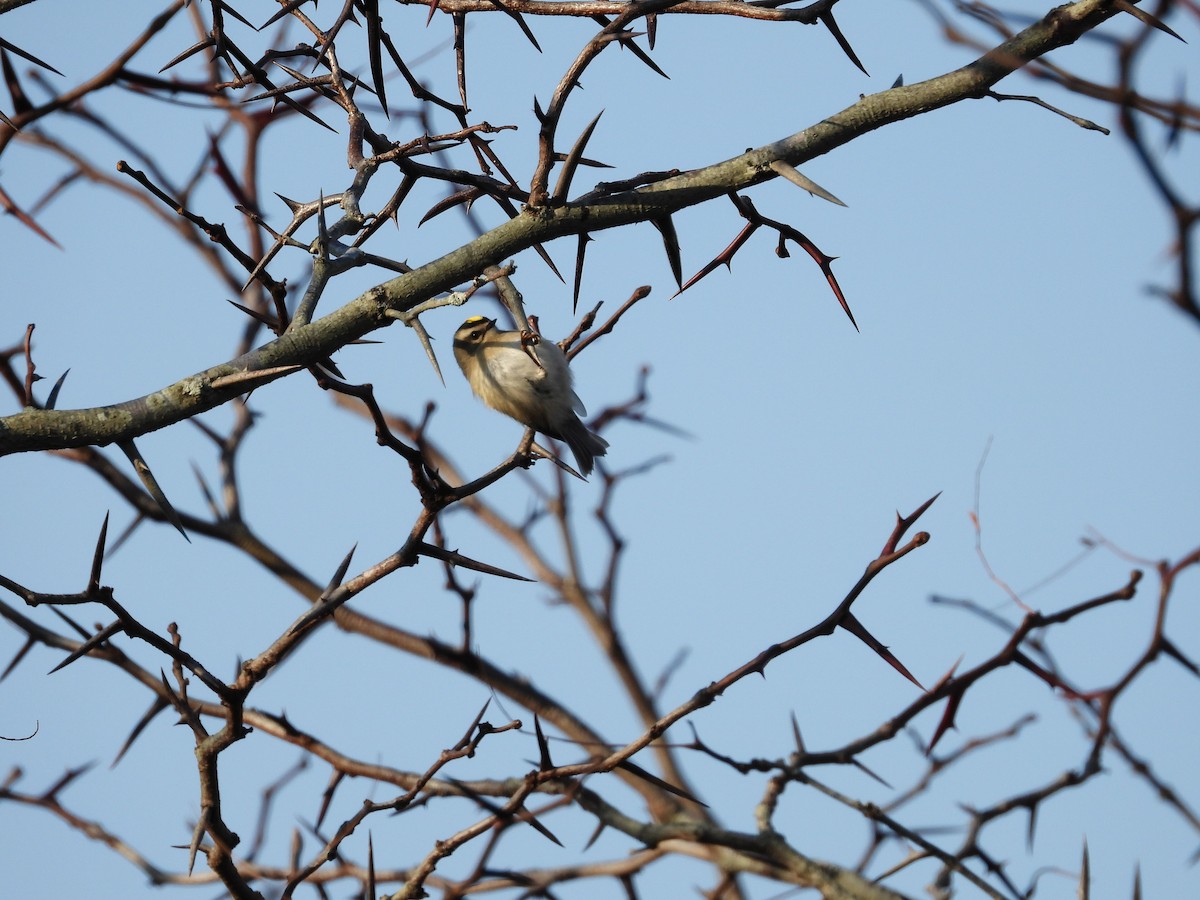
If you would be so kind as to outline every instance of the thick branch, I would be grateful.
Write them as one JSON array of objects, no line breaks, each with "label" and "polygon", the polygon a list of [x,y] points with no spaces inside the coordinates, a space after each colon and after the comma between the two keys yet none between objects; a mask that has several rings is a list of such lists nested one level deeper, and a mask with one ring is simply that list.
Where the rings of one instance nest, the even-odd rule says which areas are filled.
[{"label": "thick branch", "polygon": [[1118,12],[1114,0],[1083,0],[1051,10],[1047,16],[969,65],[927,81],[867,96],[844,110],[796,134],[724,161],[613,196],[596,191],[564,207],[531,209],[440,258],[374,288],[333,313],[234,360],[200,372],[150,395],[113,406],[80,410],[28,410],[0,420],[0,454],[99,445],[136,437],[184,420],[282,376],[286,371],[264,372],[261,379],[220,388],[212,383],[221,376],[317,362],[354,340],[391,322],[384,310],[406,310],[535,245],[561,237],[648,221],[777,177],[770,163],[781,160],[795,167],[881,127],[967,99],[979,98],[1007,75],[1041,55],[1071,43]]}]

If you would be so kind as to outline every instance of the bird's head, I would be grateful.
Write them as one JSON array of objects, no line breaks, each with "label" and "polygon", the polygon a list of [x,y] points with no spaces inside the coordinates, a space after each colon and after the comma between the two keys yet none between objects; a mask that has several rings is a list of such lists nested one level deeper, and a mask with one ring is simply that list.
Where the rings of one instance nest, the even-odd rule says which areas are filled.
[{"label": "bird's head", "polygon": [[474,354],[478,348],[485,340],[496,324],[495,320],[480,316],[472,316],[465,320],[455,333],[453,343],[455,354]]}]

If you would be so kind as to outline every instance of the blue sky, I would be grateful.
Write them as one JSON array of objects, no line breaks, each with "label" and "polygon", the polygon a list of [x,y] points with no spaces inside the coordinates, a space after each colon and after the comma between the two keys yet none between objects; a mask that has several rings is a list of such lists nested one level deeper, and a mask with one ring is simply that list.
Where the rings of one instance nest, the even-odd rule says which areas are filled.
[{"label": "blue sky", "polygon": [[[817,622],[832,610],[888,536],[893,516],[943,492],[921,523],[932,542],[879,577],[854,610],[927,686],[961,658],[968,667],[998,650],[1005,635],[968,614],[928,603],[931,595],[969,599],[1015,622],[1019,613],[980,565],[970,518],[981,457],[980,507],[987,558],[1000,577],[1022,593],[1062,569],[1097,533],[1135,557],[1177,559],[1199,542],[1197,328],[1145,290],[1170,279],[1168,223],[1121,138],[1087,131],[1030,104],[981,99],[885,128],[802,168],[849,205],[835,208],[779,181],[749,192],[763,214],[796,225],[828,253],[862,330],[855,333],[807,256],[777,259],[772,236],[760,233],[733,261],[678,298],[657,232],[647,225],[594,236],[579,311],[604,301],[603,316],[644,283],[653,293],[575,363],[578,391],[593,413],[630,398],[641,366],[650,365],[651,414],[692,437],[619,422],[608,431],[610,472],[666,454],[671,461],[623,485],[612,507],[628,546],[617,609],[622,632],[649,678],[687,649],[663,696],[668,709],[764,648]],[[567,136],[605,110],[587,154],[614,165],[596,180],[717,161],[799,130],[904,76],[910,84],[969,62],[971,50],[947,45],[918,4],[842,4],[838,20],[872,77],[851,67],[824,29],[661,16],[655,58],[673,77],[663,80],[614,47],[588,73],[563,122]],[[228,357],[242,324],[224,287],[134,204],[82,183],[38,215],[64,249],[58,251],[7,218],[0,343],[11,345],[35,321],[38,370],[50,378],[71,367],[59,406],[86,407],[137,397]],[[100,764],[63,796],[74,811],[105,822],[162,867],[179,867],[196,808],[190,734],[161,718],[117,769],[107,764],[150,698],[101,662],[83,661],[47,678],[58,656],[39,647],[0,687],[0,734],[40,733],[32,742],[0,745],[4,771],[19,764],[30,792],[92,759]],[[369,428],[298,375],[255,393],[250,405],[261,414],[240,464],[246,516],[261,534],[320,582],[356,543],[355,572],[396,549],[418,508],[404,468],[376,446]],[[253,700],[363,756],[419,771],[457,738],[488,696],[480,686],[329,630],[318,635]],[[165,528],[142,527],[104,570],[122,603],[160,631],[177,621],[191,650],[223,676],[285,628],[303,605],[250,562]],[[794,713],[812,750],[860,736],[913,700],[917,690],[841,631],[782,659],[690,720],[709,744],[736,758],[785,756]],[[1033,854],[1026,856],[1022,820],[997,828],[994,845],[1021,886],[1045,863],[1074,866],[1086,835],[1097,885],[1123,896],[1140,861],[1147,897],[1194,893],[1196,834],[1112,757],[1105,775],[1044,809]],[[943,751],[1037,713],[1023,738],[976,755],[904,818],[912,826],[962,823],[956,804],[986,805],[1080,765],[1088,747],[1064,702],[1030,676],[1010,670],[968,698]],[[42,591],[80,589],[104,512],[122,529],[131,513],[88,472],[58,459],[18,456],[0,461],[6,517],[0,572]],[[475,639],[501,665],[549,686],[617,742],[639,733],[583,627],[540,586],[482,581]],[[474,401],[447,353],[454,327],[480,304],[425,317],[441,351],[444,389],[407,330],[395,326],[336,357],[351,381],[372,381],[384,406],[414,416],[436,402],[431,434],[467,473],[480,474],[512,450],[521,429]],[[537,54],[505,16],[474,16],[468,39],[471,118],[518,125],[493,145],[520,181],[535,163],[533,95],[544,101],[593,25],[534,20],[545,53]],[[137,869],[42,812],[5,806],[0,820],[7,883],[15,895],[184,896],[183,889],[151,890]],[[1198,798],[1196,683],[1162,660],[1118,706],[1117,727],[1184,798]],[[1049,640],[1061,666],[1079,685],[1102,688],[1124,671],[1152,634],[1156,585],[1151,572],[1135,601],[1101,611]],[[71,85],[94,72],[137,28],[80,10],[81,27],[48,35],[45,3],[4,16],[5,38],[57,65]],[[344,137],[291,126],[268,139],[264,189],[307,200],[346,186]],[[355,608],[454,641],[459,619],[436,567],[424,564],[365,591]],[[793,787],[776,823],[797,848],[847,864],[857,859],[867,831],[860,817]],[[170,107],[118,93],[95,109],[135,121],[177,179],[192,171],[206,123]],[[197,429],[180,425],[138,441],[175,505],[203,511],[191,464],[215,480],[213,454]],[[227,799],[243,837],[252,832],[259,791],[298,757],[260,735],[226,754]],[[1050,612],[1120,587],[1133,563],[1103,547],[1025,598]],[[685,753],[686,771],[728,826],[748,829],[764,783]],[[408,866],[438,837],[476,818],[463,807],[455,817],[432,811],[373,825],[377,859]],[[743,225],[730,203],[718,202],[677,216],[686,277],[720,251]],[[465,240],[460,222],[448,214],[415,229],[415,217],[380,233],[372,249],[418,265]],[[516,282],[551,337],[573,327],[570,293],[532,253],[519,256]],[[1198,82],[1195,21],[1178,20],[1189,46],[1158,36],[1140,76],[1145,94]],[[27,205],[63,172],[60,163],[18,142],[0,160],[0,184]],[[270,846],[284,860],[289,828],[312,815],[329,772],[314,764],[280,798]],[[449,20],[398,6],[383,13],[407,60],[445,47]],[[506,774],[537,753],[532,737],[509,734],[451,772],[461,778]],[[561,813],[548,821],[569,849],[516,838],[513,853],[549,866],[574,861],[592,826]],[[521,572],[523,561],[462,514],[446,519],[451,547]],[[601,578],[608,548],[589,514],[600,494],[597,481],[572,487],[586,574]],[[1179,581],[1168,632],[1192,660],[1200,656],[1193,572]],[[864,760],[899,790],[921,776],[922,762],[903,738]],[[1109,110],[1018,75],[1000,85],[1112,126]],[[512,476],[485,497],[517,519],[533,502],[524,476]],[[336,281],[319,311],[325,314],[389,274],[360,270]],[[1102,81],[1111,76],[1100,50],[1086,41],[1054,58]],[[75,123],[51,128],[82,140],[107,171],[126,152]],[[154,70],[193,40],[178,27],[152,41],[139,68]],[[835,771],[826,780],[859,798],[885,803],[891,794],[859,773]],[[1167,157],[1184,190],[1198,189],[1196,141]],[[453,90],[453,65],[443,49],[416,70],[445,94]],[[213,188],[198,197],[202,213],[234,224],[232,201]],[[710,884],[699,868],[664,869],[663,884]],[[272,272],[302,282],[307,259],[293,251]],[[372,788],[351,784],[333,815],[349,815]],[[1048,873],[1038,896],[1068,896],[1073,879]],[[621,856],[629,843],[607,834],[591,858]],[[930,869],[897,878],[894,887],[918,895]],[[573,265],[573,240],[548,248],[564,273]],[[17,652],[23,638],[0,628],[0,658]],[[1113,36],[1141,27],[1127,16],[1101,29]],[[394,115],[389,134],[413,137],[412,122]],[[441,195],[421,187],[411,208],[422,211]],[[128,3],[135,24],[159,7]],[[540,463],[529,478],[549,485],[553,470]],[[778,887],[750,882],[754,897],[775,896]],[[926,740],[941,710],[916,721]],[[46,872],[46,854],[72,863]],[[489,227],[504,216],[479,204]],[[613,779],[611,797],[634,805]],[[204,418],[226,428],[227,409]]]}]

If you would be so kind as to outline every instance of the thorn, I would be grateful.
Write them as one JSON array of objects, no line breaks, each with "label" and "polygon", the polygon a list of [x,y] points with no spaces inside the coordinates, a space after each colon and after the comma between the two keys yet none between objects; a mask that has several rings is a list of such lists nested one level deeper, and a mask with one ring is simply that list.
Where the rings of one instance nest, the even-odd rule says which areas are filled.
[{"label": "thorn", "polygon": [[965,690],[953,693],[949,696],[941,718],[925,751],[925,755],[928,759],[936,745],[948,730],[956,727],[955,718],[965,692]]},{"label": "thorn", "polygon": [[116,442],[131,463],[147,491],[155,501],[167,521],[175,527],[188,543],[192,542],[183,527],[182,522],[178,514],[170,503],[132,439]]},{"label": "thorn", "polygon": [[580,473],[569,464],[535,441],[530,444],[530,453],[539,458],[548,459],[561,469],[582,481],[587,482],[587,478]]},{"label": "thorn", "polygon": [[847,204],[805,176],[792,166],[782,160],[774,160],[769,165],[773,171],[815,196],[840,206],[847,208]]},{"label": "thorn", "polygon": [[797,753],[802,754],[806,752],[800,729],[794,712],[791,712],[791,719],[792,729]]},{"label": "thorn", "polygon": [[156,696],[148,710],[136,724],[114,758],[110,768],[115,768],[143,731],[158,714],[169,707],[168,700]]},{"label": "thorn", "polygon": [[920,683],[887,648],[871,635],[852,613],[847,612],[838,624],[861,640],[897,671],[923,691],[925,690]]},{"label": "thorn", "polygon": [[552,201],[559,203],[565,202],[572,181],[587,145],[604,111],[602,109],[585,128],[572,147],[563,163],[559,178],[552,195]]},{"label": "thorn", "polygon": [[528,824],[548,839],[560,847],[564,846],[560,840],[528,810],[522,807],[517,811],[516,818]]},{"label": "thorn", "polygon": [[665,250],[673,277],[680,291],[683,289],[682,276],[681,250],[676,231],[670,215],[650,220],[652,224],[658,229],[662,236]]},{"label": "thorn", "polygon": [[415,316],[405,323],[416,333],[429,361],[438,377],[443,387],[445,387],[445,381],[433,348],[430,337],[423,325],[418,317]]},{"label": "thorn", "polygon": [[467,557],[456,551],[448,550],[422,541],[417,548],[420,555],[440,560],[444,562],[484,573],[519,581],[530,582],[534,580],[482,562]]},{"label": "thorn", "polygon": [[6,679],[32,648],[38,644],[36,639],[29,637],[21,648],[15,655],[0,675],[0,681]]},{"label": "thorn", "polygon": [[106,512],[95,549],[88,584],[87,593],[91,594],[97,592],[100,586],[100,579],[109,522],[109,513]]},{"label": "thorn", "polygon": [[892,785],[856,758],[852,758],[851,761],[854,766],[882,785],[890,790],[893,789]]},{"label": "thorn", "polygon": [[1083,842],[1082,860],[1080,878],[1078,889],[1078,896],[1079,900],[1089,900],[1090,896],[1090,859],[1086,835]]},{"label": "thorn", "polygon": [[50,670],[47,674],[53,674],[74,662],[105,642],[114,635],[124,630],[123,624],[117,620],[94,634],[81,644],[69,655]]},{"label": "thorn", "polygon": [[292,200],[281,194],[274,192],[277,197],[288,206],[289,210],[294,214],[302,207],[306,205],[298,201]]},{"label": "thorn", "polygon": [[333,591],[337,586],[341,584],[345,576],[357,547],[357,543],[355,543],[345,556],[339,565],[322,595],[327,595]]},{"label": "thorn", "polygon": [[1127,0],[1116,0],[1114,6],[1118,9],[1128,13],[1140,21],[1165,33],[1183,42],[1187,43],[1181,36],[1159,19],[1142,9],[1135,6]]},{"label": "thorn", "polygon": [[236,372],[219,376],[211,381],[210,387],[217,389],[240,385],[253,385],[245,388],[245,392],[249,392],[254,387],[260,386],[259,382],[265,383],[277,377],[303,370],[305,367],[301,365],[285,365],[256,370]]},{"label": "thorn", "polygon": [[869,73],[862,64],[849,43],[841,31],[834,18],[832,12],[826,12],[818,17],[834,37],[843,51],[854,64],[858,68],[869,77]]},{"label": "thorn", "polygon": [[189,851],[187,871],[189,876],[193,873],[195,860],[205,829],[207,820],[209,816],[209,807],[205,806],[202,810],[194,830],[192,840],[189,846]]},{"label": "thorn", "polygon": [[328,231],[325,213],[325,206],[323,188],[319,194],[319,200],[317,212],[318,222],[318,229],[319,251],[322,258],[328,258]]},{"label": "thorn", "polygon": [[368,873],[366,897],[370,898],[376,896],[376,879],[373,849],[373,838],[372,833],[368,830]]},{"label": "thorn", "polygon": [[3,39],[4,38],[0,38],[0,47],[40,67],[52,72],[57,75],[65,77],[61,72],[46,62]]},{"label": "thorn", "polygon": [[[382,22],[379,11],[379,0],[364,0],[364,15],[366,22],[367,42],[370,72],[377,97],[386,118],[390,118],[385,91],[386,87],[382,64]],[[368,896],[374,896],[372,891]]]},{"label": "thorn", "polygon": [[594,830],[583,848],[585,851],[591,848],[599,837],[606,827],[605,822],[601,820],[597,824]]},{"label": "thorn", "polygon": [[573,316],[577,311],[580,293],[586,248],[586,245],[593,240],[587,232],[581,232],[578,236],[577,251],[575,273],[573,288],[573,303],[572,310]]},{"label": "thorn", "polygon": [[46,409],[54,409],[56,405],[59,393],[67,376],[70,371],[70,367],[62,373],[53,386],[45,405]]},{"label": "thorn", "polygon": [[633,763],[626,760],[617,764],[617,768],[622,769],[655,785],[660,788],[705,808],[708,808],[707,804],[703,803],[682,788],[673,785]]},{"label": "thorn", "polygon": [[548,743],[541,728],[539,716],[534,712],[534,719],[535,733],[539,749],[539,771],[546,771],[553,768],[553,765]]},{"label": "thorn", "polygon": [[215,39],[210,35],[180,53],[169,61],[158,70],[158,74],[161,74],[170,68],[185,60],[192,55],[196,53],[215,46]]}]

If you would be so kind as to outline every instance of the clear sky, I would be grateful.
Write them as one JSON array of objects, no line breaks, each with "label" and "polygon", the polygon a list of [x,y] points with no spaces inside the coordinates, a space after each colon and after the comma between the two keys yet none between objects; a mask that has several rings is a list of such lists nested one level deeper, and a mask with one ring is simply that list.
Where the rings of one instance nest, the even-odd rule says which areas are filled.
[{"label": "clear sky", "polygon": [[[1122,138],[1085,130],[1032,104],[981,99],[873,132],[802,169],[849,205],[837,208],[778,180],[749,192],[761,213],[797,226],[828,254],[862,331],[854,331],[806,254],[777,259],[772,235],[758,234],[734,261],[678,298],[658,234],[650,225],[594,235],[579,304],[532,252],[518,258],[517,284],[548,336],[567,333],[583,310],[603,300],[602,318],[644,283],[653,293],[575,362],[578,391],[593,414],[632,397],[641,366],[649,365],[650,414],[691,437],[621,421],[606,431],[614,473],[667,454],[671,460],[622,486],[612,510],[627,542],[617,617],[642,671],[651,679],[686,649],[662,697],[669,708],[762,650],[824,619],[883,545],[895,516],[942,492],[921,523],[933,540],[879,578],[854,611],[926,686],[997,651],[1005,633],[931,596],[968,599],[1014,623],[1020,612],[980,564],[971,517],[977,485],[984,546],[995,574],[1047,613],[1121,587],[1136,558],[1175,560],[1200,544],[1200,483],[1197,472],[1200,329],[1146,290],[1171,280],[1169,223]],[[587,154],[614,167],[579,179],[615,180],[653,169],[700,167],[795,132],[902,78],[910,84],[966,64],[975,52],[947,44],[920,3],[838,4],[838,20],[871,76],[851,66],[825,29],[662,15],[654,55],[669,81],[612,47],[588,73],[563,122],[568,136],[605,110]],[[37,215],[61,251],[5,217],[0,345],[12,346],[34,321],[38,371],[51,380],[70,367],[59,407],[89,407],[137,397],[227,358],[243,325],[224,287],[136,204],[79,183]],[[98,763],[62,796],[74,812],[103,821],[164,869],[181,867],[197,804],[190,734],[161,717],[115,770],[108,763],[151,698],[110,667],[87,659],[48,677],[59,656],[37,647],[0,687],[0,735],[39,734],[29,742],[0,744],[0,775],[20,765],[25,791],[43,790],[70,767]],[[256,392],[250,404],[261,415],[240,462],[247,520],[319,582],[356,543],[355,572],[399,547],[418,507],[405,471],[368,429],[299,374]],[[488,696],[482,687],[330,630],[317,635],[254,699],[365,758],[419,771],[459,736]],[[302,611],[298,598],[247,561],[164,527],[141,527],[104,569],[121,602],[160,631],[177,621],[192,651],[225,676]],[[866,732],[916,698],[918,690],[842,631],[782,659],[690,720],[713,748],[739,759],[787,755],[794,713],[810,749],[833,747]],[[1104,776],[1046,806],[1029,855],[1020,820],[996,830],[994,848],[1020,886],[1042,865],[1076,866],[1086,836],[1100,896],[1126,896],[1139,861],[1146,897],[1194,895],[1196,833],[1112,756]],[[1021,738],[977,755],[905,818],[912,827],[962,824],[957,804],[984,806],[1082,765],[1088,742],[1063,701],[1030,675],[1010,670],[966,702],[942,752],[1037,713]],[[119,534],[132,515],[92,474],[58,459],[28,455],[0,459],[4,520],[0,573],[44,591],[81,590],[105,511]],[[350,381],[372,381],[384,406],[415,417],[436,402],[430,433],[467,473],[480,474],[512,451],[521,429],[473,399],[448,354],[453,329],[481,304],[426,315],[447,379],[442,387],[409,331],[395,326],[336,357]],[[501,665],[550,686],[618,743],[640,732],[581,626],[540,587],[482,580],[476,642]],[[544,51],[537,54],[507,16],[470,16],[468,73],[472,119],[519,126],[494,136],[494,149],[521,182],[536,161],[534,95],[544,102],[594,25],[531,19]],[[39,810],[0,806],[0,859],[7,896],[210,897],[214,888],[154,890],[132,865]],[[1115,719],[1138,753],[1194,807],[1200,800],[1198,682],[1163,660],[1120,702]],[[48,27],[60,9],[42,1],[3,16],[3,37],[60,68],[59,88],[90,77],[161,5],[130,1],[121,15],[77,4],[75,28]],[[1107,687],[1144,648],[1153,628],[1157,585],[1151,572],[1135,601],[1099,612],[1049,642],[1065,674],[1082,687]],[[267,143],[263,189],[305,201],[346,187],[345,137],[307,127],[282,129]],[[178,181],[194,169],[207,122],[187,111],[117,92],[92,110],[128,122]],[[459,613],[430,564],[365,591],[355,608],[454,641]],[[868,834],[862,819],[793,788],[776,825],[800,850],[852,865]],[[176,506],[203,515],[193,462],[215,483],[214,455],[198,429],[183,424],[138,441]],[[447,95],[454,91],[449,17],[384,4],[385,23],[419,76]],[[298,757],[257,737],[225,755],[226,797],[244,838],[253,832],[259,792]],[[686,771],[726,825],[748,830],[764,783],[685,754]],[[1146,95],[1200,83],[1196,18],[1176,17],[1187,46],[1158,34],[1138,78]],[[724,200],[677,216],[686,278],[727,245],[743,223]],[[382,232],[371,249],[419,265],[465,240],[460,220],[451,215]],[[407,866],[472,813],[451,819],[403,817],[375,827],[376,860]],[[28,206],[65,171],[60,161],[18,141],[0,158],[0,185]],[[291,827],[312,817],[329,772],[314,764],[281,795],[268,846],[282,863]],[[513,736],[451,772],[462,778],[516,773],[537,752],[532,738]],[[598,479],[572,488],[588,577],[601,578],[608,548],[590,516],[601,490]],[[460,514],[447,519],[450,546],[520,572],[523,562]],[[1190,659],[1200,658],[1195,572],[1179,581],[1168,632]],[[1001,85],[1113,128],[1112,111],[1019,74]],[[591,826],[561,814],[549,821],[568,849],[530,842],[531,858],[548,867],[575,860]],[[898,790],[924,771],[906,739],[864,759]],[[82,143],[106,172],[129,152],[76,121],[45,126]],[[1102,82],[1112,75],[1099,41],[1083,41],[1054,60]],[[134,68],[152,72],[195,40],[180,26],[153,40]],[[1196,203],[1200,142],[1184,140],[1165,163]],[[328,313],[389,273],[363,269],[334,282],[318,313]],[[528,482],[516,474],[486,496],[516,518],[532,503]],[[892,794],[858,772],[823,772],[840,790],[880,803]],[[234,226],[233,201],[214,187],[200,194],[201,212]],[[273,265],[274,275],[302,283],[308,259],[296,250]],[[1072,877],[1047,873],[1038,896],[1073,896]],[[331,822],[354,811],[370,787],[345,787]],[[22,635],[0,625],[0,666],[22,647]],[[547,248],[570,281],[574,240]],[[388,133],[401,140],[418,134],[414,120],[394,114]],[[919,895],[929,868],[896,879],[894,887]],[[592,856],[621,856],[629,842],[608,834]],[[674,889],[710,882],[681,863]],[[1127,15],[1100,30],[1111,37],[1142,27]],[[422,211],[441,195],[422,186],[410,202]],[[916,721],[921,740],[932,734],[940,709]],[[504,215],[481,201],[479,218],[496,226]],[[530,478],[549,485],[554,470],[541,462]],[[399,80],[389,95],[395,111],[407,108]],[[232,417],[219,409],[203,420],[224,429]],[[756,897],[775,896],[779,887],[750,883]],[[238,7],[258,20],[269,3]],[[1125,552],[1083,544],[1100,536]]]}]

